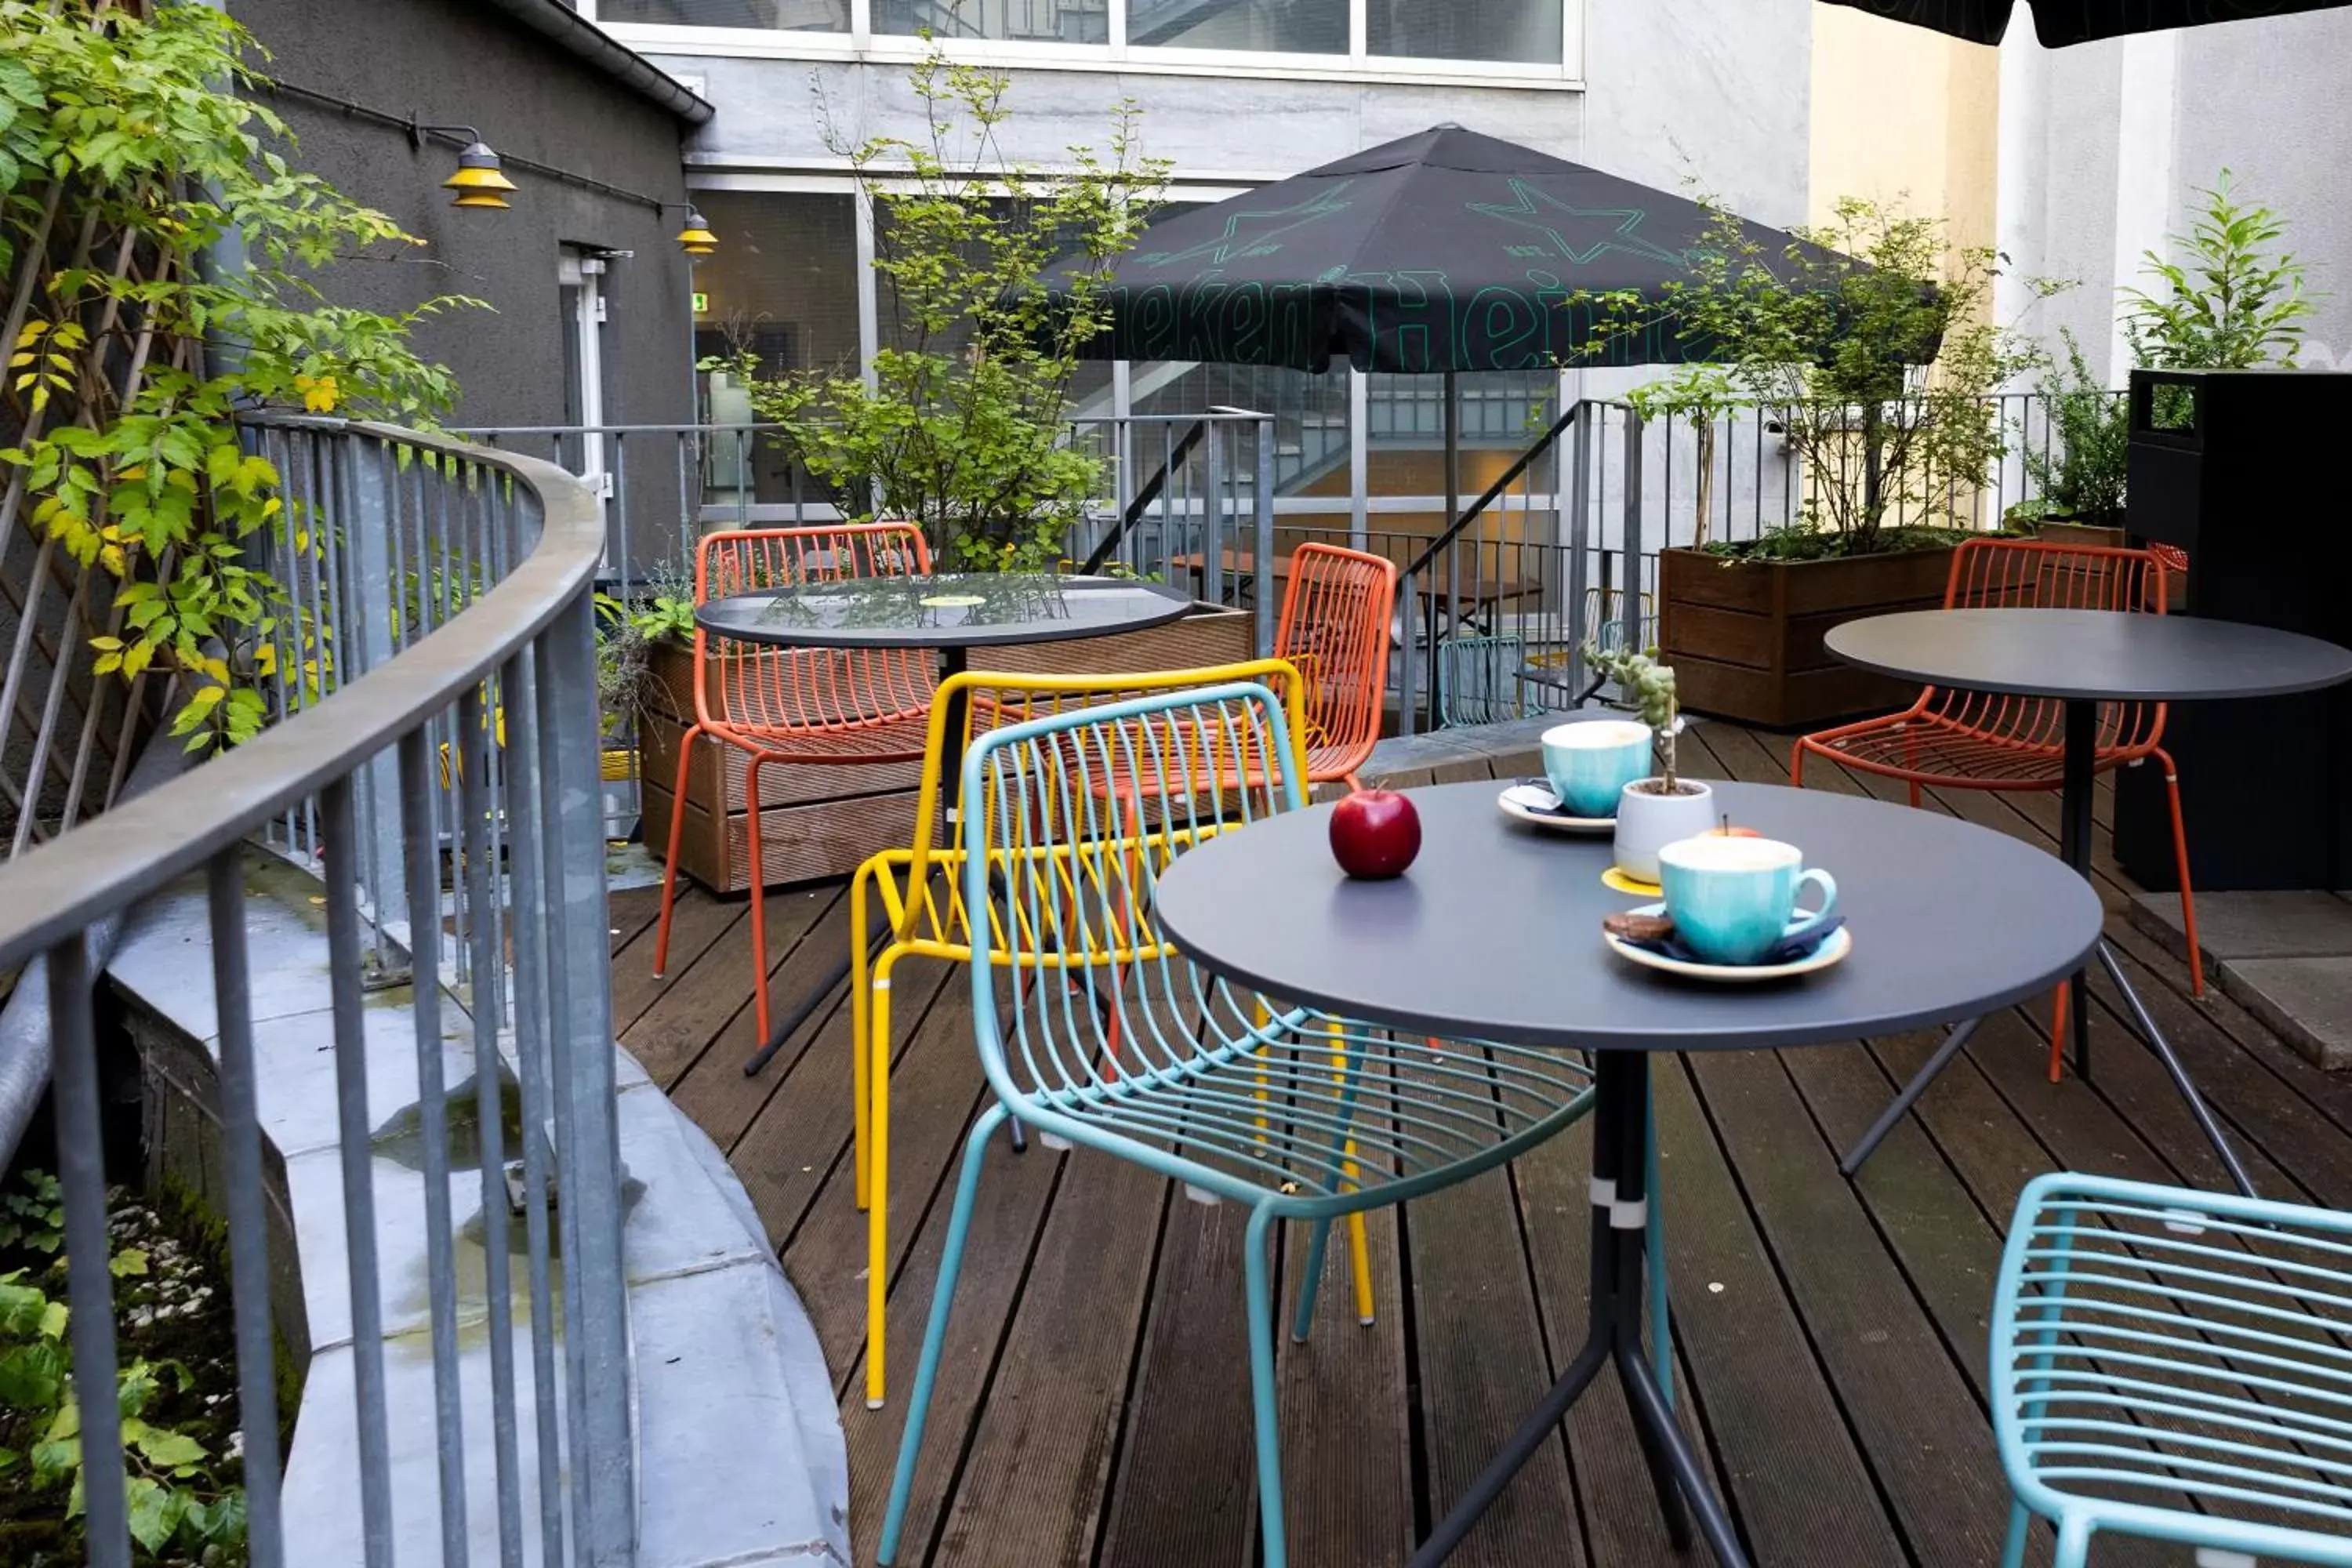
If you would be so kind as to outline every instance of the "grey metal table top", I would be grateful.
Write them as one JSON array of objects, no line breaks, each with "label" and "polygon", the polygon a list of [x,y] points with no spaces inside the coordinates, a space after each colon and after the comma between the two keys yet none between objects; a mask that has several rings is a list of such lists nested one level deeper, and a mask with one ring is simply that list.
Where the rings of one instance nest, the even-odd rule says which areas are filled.
[{"label": "grey metal table top", "polygon": [[1679,980],[1619,959],[1601,941],[1601,918],[1643,901],[1601,885],[1612,857],[1609,838],[1556,836],[1506,822],[1496,806],[1498,781],[1412,790],[1424,832],[1420,858],[1401,879],[1353,882],[1334,863],[1328,846],[1328,805],[1287,814],[1222,837],[1181,856],[1160,876],[1154,907],[1167,934],[1207,967],[1273,995],[1403,1029],[1588,1049],[1752,1048],[1843,1041],[1965,1019],[2031,996],[2081,968],[2101,931],[2098,897],[2082,878],[2040,848],[1960,820],[1866,799],[1769,786],[1714,783],[1718,806],[1736,823],[1795,844],[1837,880],[1853,950],[1841,964],[1800,980],[1734,986]]},{"label": "grey metal table top", "polygon": [[2352,679],[2352,652],[2317,638],[2268,627],[2183,616],[2106,611],[2017,608],[1905,612],[1848,622],[1829,631],[1828,649],[1844,661],[1880,673],[1970,690],[2074,700],[2179,700],[2260,697],[2318,689]]},{"label": "grey metal table top", "polygon": [[807,647],[961,647],[1062,640],[1147,627],[1177,619],[1191,606],[1184,595],[1157,585],[1129,579],[1034,574],[953,574],[844,579],[782,591],[751,593],[711,600],[697,609],[697,622],[714,634],[746,641]]}]

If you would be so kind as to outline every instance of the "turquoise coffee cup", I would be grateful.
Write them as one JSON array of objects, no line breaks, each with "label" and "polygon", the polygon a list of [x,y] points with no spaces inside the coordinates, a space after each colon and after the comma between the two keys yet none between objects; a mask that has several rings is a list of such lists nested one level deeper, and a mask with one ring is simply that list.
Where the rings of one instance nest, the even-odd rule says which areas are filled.
[{"label": "turquoise coffee cup", "polygon": [[1647,725],[1623,721],[1596,721],[1555,726],[1540,738],[1546,773],[1555,794],[1566,808],[1577,816],[1595,818],[1614,816],[1623,786],[1651,774],[1652,732]]},{"label": "turquoise coffee cup", "polygon": [[[1793,845],[1763,838],[1706,836],[1673,842],[1658,852],[1666,911],[1683,942],[1711,963],[1754,964],[1783,939],[1795,936],[1830,916],[1838,900],[1835,882],[1824,870],[1802,868],[1802,853]],[[1798,915],[1795,903],[1801,887],[1817,884],[1822,900],[1817,911]]]}]

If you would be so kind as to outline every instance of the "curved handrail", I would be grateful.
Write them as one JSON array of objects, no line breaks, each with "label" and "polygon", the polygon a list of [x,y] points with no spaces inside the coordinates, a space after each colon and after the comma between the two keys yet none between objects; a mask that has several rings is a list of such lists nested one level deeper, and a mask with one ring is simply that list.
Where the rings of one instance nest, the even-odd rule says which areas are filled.
[{"label": "curved handrail", "polygon": [[541,459],[380,423],[308,416],[266,416],[256,423],[332,434],[354,434],[500,470],[533,492],[541,509],[541,531],[530,555],[450,620],[379,667],[240,747],[0,867],[0,966],[18,963],[194,868],[328,783],[349,773],[457,699],[548,626],[593,580],[606,544],[600,502],[576,478]]}]

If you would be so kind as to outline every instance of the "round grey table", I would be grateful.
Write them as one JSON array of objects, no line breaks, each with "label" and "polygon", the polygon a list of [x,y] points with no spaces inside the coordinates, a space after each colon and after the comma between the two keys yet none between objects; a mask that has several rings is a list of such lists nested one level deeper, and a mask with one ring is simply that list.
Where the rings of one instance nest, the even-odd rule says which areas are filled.
[{"label": "round grey table", "polygon": [[[964,672],[970,647],[1066,640],[1149,627],[1181,618],[1191,601],[1170,590],[1136,580],[1038,574],[945,574],[837,579],[713,599],[697,607],[696,621],[709,634],[746,642],[794,647],[936,649],[945,676]],[[846,959],[784,1016],[769,1038],[743,1065],[746,1076],[756,1074],[850,973]],[[940,776],[943,819],[952,822],[964,728],[950,716]]]},{"label": "round grey table", "polygon": [[[2352,679],[2352,651],[2308,636],[2238,623],[2133,612],[2065,609],[1995,608],[1908,612],[1855,620],[1831,629],[1824,641],[1831,653],[1857,667],[1932,686],[2059,700],[2063,711],[2060,858],[2081,876],[2089,879],[2098,711],[2101,702],[2160,702],[2258,698],[2316,690]],[[2249,1176],[2111,953],[2101,944],[2098,955],[2241,1189],[2254,1194]],[[2077,975],[2069,989],[2070,1027],[2074,1037],[2078,1073],[2089,1075],[2088,989]],[[1870,1152],[1873,1137],[1849,1156],[1849,1168]]]},{"label": "round grey table", "polygon": [[1711,784],[1732,821],[1798,845],[1836,879],[1853,947],[1844,963],[1801,980],[1732,986],[1676,979],[1620,959],[1601,942],[1601,918],[1641,902],[1600,882],[1613,856],[1609,839],[1553,835],[1507,823],[1496,809],[1496,781],[1412,790],[1424,832],[1420,858],[1400,879],[1351,881],[1334,864],[1328,844],[1329,805],[1278,816],[1184,853],[1159,877],[1153,905],[1162,931],[1207,968],[1279,997],[1405,1030],[1594,1052],[1591,1335],[1583,1351],[1416,1556],[1416,1566],[1443,1561],[1605,1365],[1616,1364],[1676,1543],[1688,1538],[1678,1500],[1685,1500],[1724,1568],[1746,1563],[1642,1352],[1648,1052],[1811,1046],[1967,1020],[2032,995],[2079,967],[2099,936],[2102,910],[2092,887],[2056,860],[2021,842],[1965,822],[1865,799],[1735,783]]}]

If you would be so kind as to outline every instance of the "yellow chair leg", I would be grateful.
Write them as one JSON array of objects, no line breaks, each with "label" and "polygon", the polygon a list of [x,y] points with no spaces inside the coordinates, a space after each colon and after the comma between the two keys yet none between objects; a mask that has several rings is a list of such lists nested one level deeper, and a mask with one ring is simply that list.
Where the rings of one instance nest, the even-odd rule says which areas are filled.
[{"label": "yellow chair leg", "polygon": [[888,1269],[887,1199],[888,1128],[888,1050],[891,972],[898,953],[889,949],[881,957],[871,984],[869,1080],[871,1084],[868,1231],[867,1338],[866,1395],[868,1409],[879,1409],[884,1403],[886,1385],[885,1343]]},{"label": "yellow chair leg", "polygon": [[868,958],[864,934],[867,929],[868,867],[861,866],[853,880],[850,914],[852,1030],[851,1053],[853,1082],[854,1179],[856,1203],[860,1211],[870,1207],[868,1152],[870,1090],[866,1052],[870,1020]]},{"label": "yellow chair leg", "polygon": [[[1373,1292],[1364,1215],[1360,1212],[1350,1214],[1347,1220],[1355,1303],[1360,1324],[1371,1325],[1375,1317]],[[1350,1137],[1343,1146],[1343,1172],[1352,1184],[1357,1173],[1355,1142]],[[1344,1047],[1334,1051],[1333,1059],[1337,1077],[1344,1082],[1346,1058]],[[1335,1021],[1328,1026],[1328,1031],[1336,1041],[1344,1038],[1341,1026]]]}]

